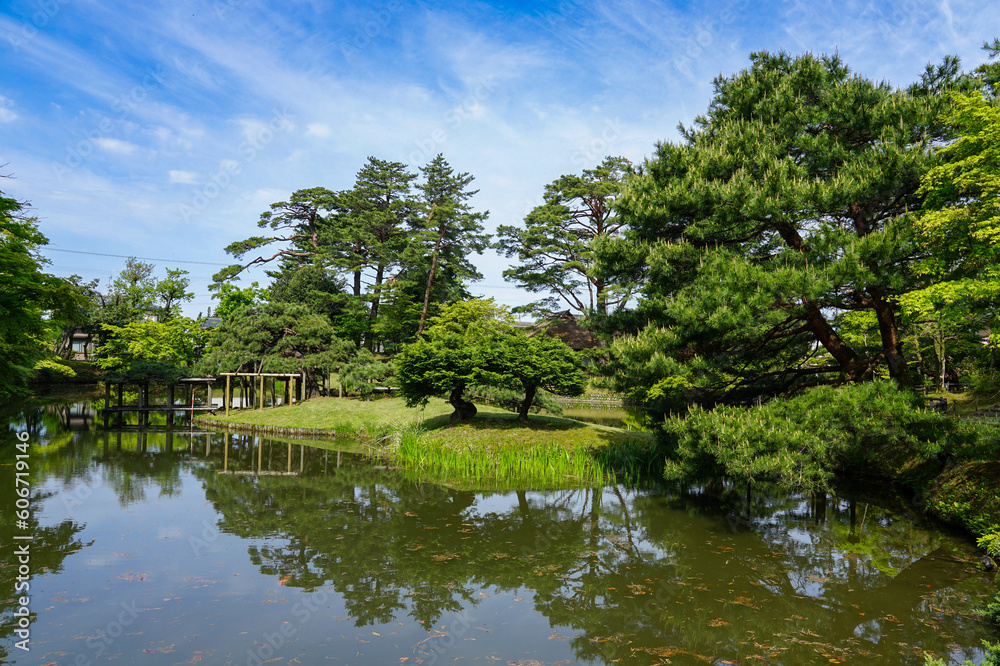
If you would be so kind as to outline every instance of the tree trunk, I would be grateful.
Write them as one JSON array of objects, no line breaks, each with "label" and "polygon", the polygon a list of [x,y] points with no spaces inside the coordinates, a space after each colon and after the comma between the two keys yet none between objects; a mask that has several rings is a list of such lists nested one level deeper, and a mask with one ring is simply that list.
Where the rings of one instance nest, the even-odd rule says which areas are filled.
[{"label": "tree trunk", "polygon": [[944,391],[946,387],[946,381],[945,377],[946,371],[946,352],[944,334],[940,322],[933,322],[932,327],[933,332],[932,335],[933,347],[936,358],[937,374],[937,390]]},{"label": "tree trunk", "polygon": [[432,257],[432,261],[425,291],[423,308],[417,334],[418,339],[421,335],[425,325],[428,309],[432,285],[437,263],[439,249],[443,234],[442,234],[436,243]]},{"label": "tree trunk", "polygon": [[[439,228],[439,235],[436,241],[432,255],[432,261],[425,291],[423,307],[416,338],[420,337],[424,328],[428,309],[431,291],[441,244],[444,238],[446,231],[446,227],[443,223]],[[438,207],[436,205],[428,217],[428,223],[432,220]]]},{"label": "tree trunk", "polygon": [[858,355],[839,335],[830,325],[814,302],[803,299],[803,304],[807,317],[806,321],[810,331],[814,334],[818,342],[830,353],[840,366],[845,377],[852,381],[860,381],[866,379],[869,370]]},{"label": "tree trunk", "polygon": [[917,367],[922,376],[928,375],[927,369],[920,350],[920,339],[918,326],[915,322],[913,326],[914,348],[917,361]]},{"label": "tree trunk", "polygon": [[[374,325],[378,317],[381,292],[381,286],[383,281],[385,268],[383,264],[379,264],[377,268],[373,290],[371,306],[369,317],[370,329],[374,331]],[[367,341],[367,348],[374,353],[375,350],[375,336],[372,332]]]},{"label": "tree trunk", "polygon": [[905,358],[902,353],[902,341],[900,337],[892,306],[885,297],[882,288],[869,288],[881,334],[883,354],[888,367],[890,376],[897,384],[902,389],[912,388],[913,384]]},{"label": "tree trunk", "polygon": [[525,396],[519,407],[517,420],[521,422],[526,423],[528,420],[529,411],[533,403],[537,388],[533,385],[525,387]]},{"label": "tree trunk", "polygon": [[453,407],[455,411],[450,416],[450,421],[455,422],[464,422],[472,419],[477,413],[477,409],[474,404],[463,399],[462,395],[466,386],[463,384],[452,390],[449,396],[449,402]]}]

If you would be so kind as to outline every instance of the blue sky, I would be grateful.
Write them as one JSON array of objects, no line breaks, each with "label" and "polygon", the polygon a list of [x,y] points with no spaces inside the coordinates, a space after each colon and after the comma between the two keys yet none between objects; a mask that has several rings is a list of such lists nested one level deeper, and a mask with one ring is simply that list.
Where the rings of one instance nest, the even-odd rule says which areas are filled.
[{"label": "blue sky", "polygon": [[[166,267],[188,269],[196,296],[185,312],[192,316],[212,306],[207,289],[211,274],[232,261],[222,248],[256,233],[260,214],[298,189],[320,186],[347,190],[368,155],[408,163],[414,172],[440,151],[456,169],[475,175],[477,210],[490,210],[489,226],[520,223],[555,177],[595,166],[606,155],[623,155],[636,163],[651,154],[657,141],[678,139],[677,123],[688,123],[708,106],[714,77],[744,69],[753,50],[838,53],[855,72],[903,87],[916,79],[926,64],[956,53],[968,69],[984,61],[981,43],[1000,35],[1000,3],[956,1],[840,2],[659,2],[601,1],[444,3],[391,0],[382,3],[247,0],[119,2],[115,0],[8,0],[0,13],[0,164],[5,164],[0,190],[32,205],[50,244],[51,273],[107,280],[122,269],[127,255],[155,259],[160,277]],[[502,280],[509,261],[491,253],[475,259],[485,277],[471,291],[514,307],[534,299]],[[240,282],[267,279],[258,271]]]}]

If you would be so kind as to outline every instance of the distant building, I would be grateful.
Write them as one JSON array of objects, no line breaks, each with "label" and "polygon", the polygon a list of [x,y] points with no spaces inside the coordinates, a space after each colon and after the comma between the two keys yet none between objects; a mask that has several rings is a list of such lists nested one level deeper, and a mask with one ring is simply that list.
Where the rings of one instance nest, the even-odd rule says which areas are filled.
[{"label": "distant building", "polygon": [[222,319],[219,317],[209,317],[200,322],[200,328],[203,330],[213,329],[217,327],[222,323]]},{"label": "distant building", "polygon": [[89,360],[92,358],[96,344],[96,342],[91,334],[80,330],[77,330],[67,335],[68,349],[64,347],[64,351],[60,355],[71,360]]}]

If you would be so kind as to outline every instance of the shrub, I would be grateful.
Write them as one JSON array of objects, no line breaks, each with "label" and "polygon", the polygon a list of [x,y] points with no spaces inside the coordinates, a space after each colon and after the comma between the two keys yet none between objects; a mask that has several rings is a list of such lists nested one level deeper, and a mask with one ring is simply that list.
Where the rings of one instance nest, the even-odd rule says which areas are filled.
[{"label": "shrub", "polygon": [[694,407],[685,418],[673,417],[663,425],[661,438],[668,460],[665,472],[668,478],[729,478],[734,480],[775,482],[784,487],[814,490],[829,488],[835,473],[858,471],[887,475],[896,473],[903,463],[914,456],[921,461],[936,461],[943,451],[967,436],[966,429],[953,419],[920,409],[915,395],[899,391],[892,382],[881,381],[842,387],[815,387],[786,400],[778,400],[753,408],[720,407],[710,411]]}]

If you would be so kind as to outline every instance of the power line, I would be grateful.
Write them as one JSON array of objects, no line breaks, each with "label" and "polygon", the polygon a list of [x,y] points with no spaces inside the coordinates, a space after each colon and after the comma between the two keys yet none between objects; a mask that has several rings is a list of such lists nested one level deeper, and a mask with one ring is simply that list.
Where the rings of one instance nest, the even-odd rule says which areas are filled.
[{"label": "power line", "polygon": [[164,259],[141,257],[136,257],[129,255],[122,255],[84,251],[55,248],[47,245],[44,250],[99,256],[131,259],[132,258],[145,261],[154,261],[168,263],[174,263],[193,264],[217,266],[228,266],[229,264],[210,262],[193,261],[187,260]]}]

